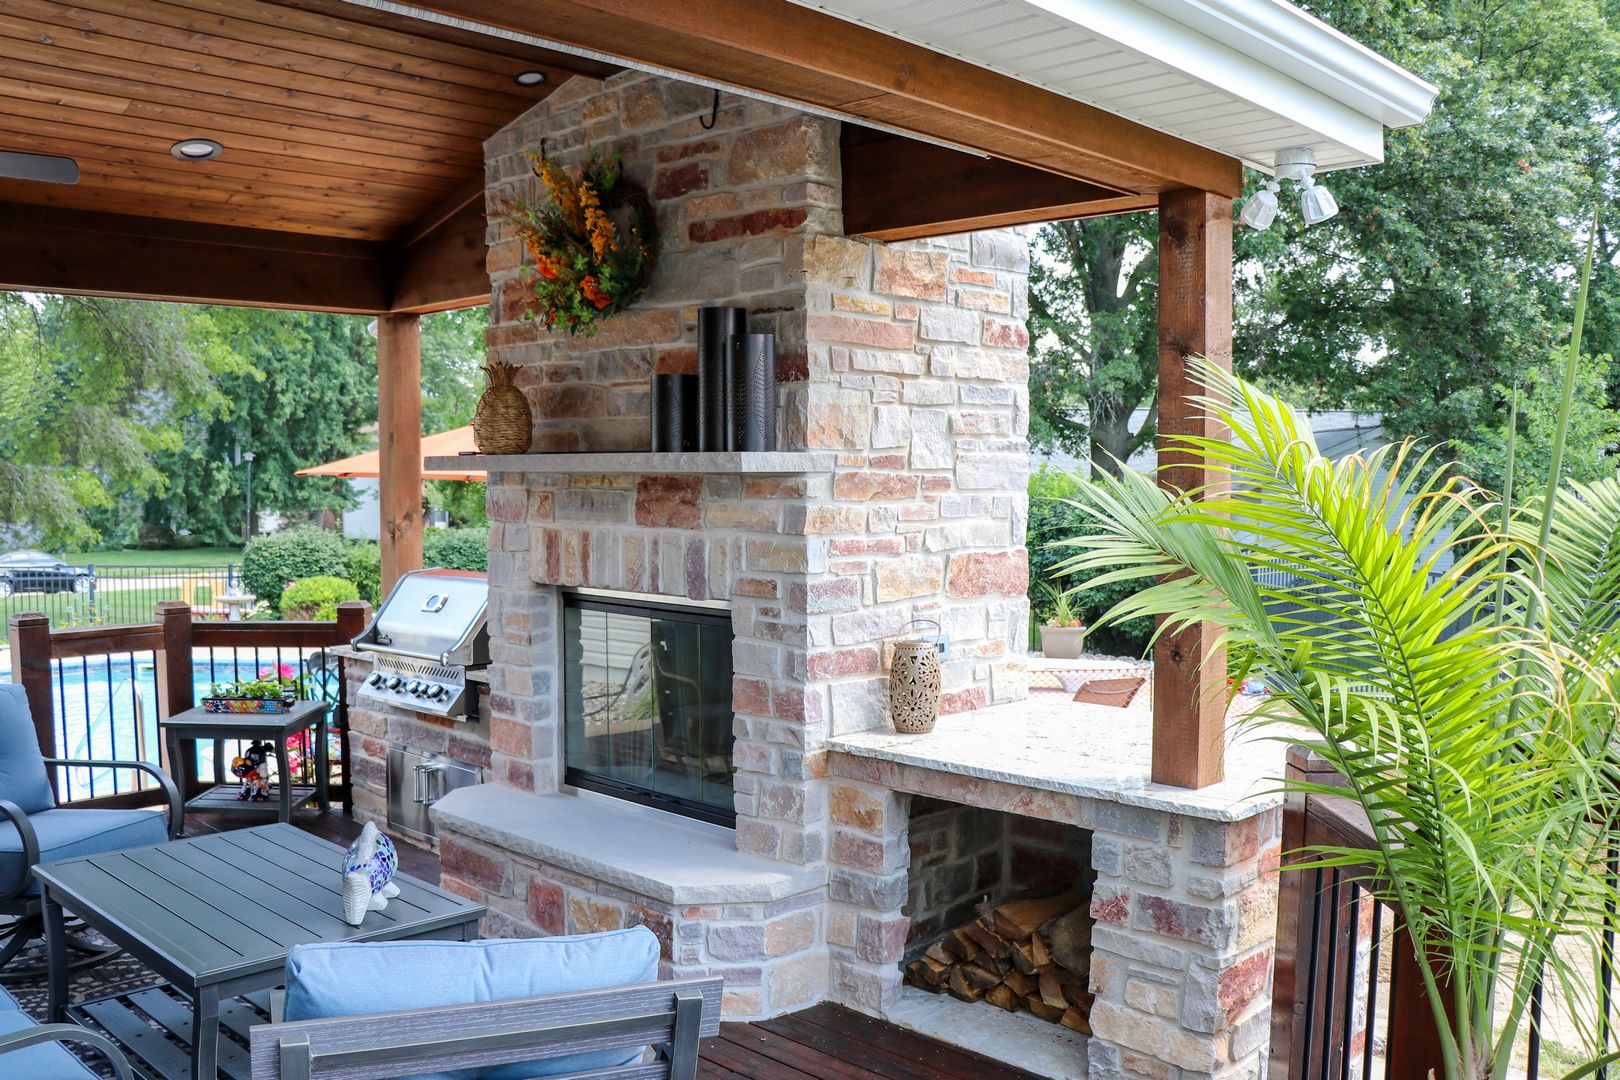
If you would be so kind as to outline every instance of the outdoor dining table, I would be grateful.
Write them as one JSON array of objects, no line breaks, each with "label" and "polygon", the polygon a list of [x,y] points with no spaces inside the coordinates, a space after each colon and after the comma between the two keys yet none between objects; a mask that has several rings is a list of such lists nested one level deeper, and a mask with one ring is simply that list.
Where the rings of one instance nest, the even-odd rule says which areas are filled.
[{"label": "outdoor dining table", "polygon": [[[220,1027],[245,1041],[248,1028],[267,1021],[264,992],[281,985],[288,951],[296,945],[318,942],[475,938],[485,907],[406,874],[395,875],[401,891],[382,912],[368,912],[359,928],[348,925],[342,917],[341,886],[346,850],[283,823],[42,864],[34,869],[45,898],[51,1019],[100,1028],[121,1044],[146,1075],[163,1080],[249,1080],[248,1050]],[[64,908],[132,954],[168,983],[69,1006]]]}]

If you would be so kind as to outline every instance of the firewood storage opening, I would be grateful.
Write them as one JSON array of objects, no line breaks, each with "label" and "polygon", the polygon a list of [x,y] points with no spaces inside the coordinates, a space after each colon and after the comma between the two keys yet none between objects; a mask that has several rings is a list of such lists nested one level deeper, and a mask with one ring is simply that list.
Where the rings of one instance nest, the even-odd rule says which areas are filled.
[{"label": "firewood storage opening", "polygon": [[1064,824],[914,796],[910,810],[907,914],[911,921],[904,965],[907,986],[1035,1018],[1086,1036],[1090,1036],[1090,902],[1094,872],[1091,868],[1090,832]]}]

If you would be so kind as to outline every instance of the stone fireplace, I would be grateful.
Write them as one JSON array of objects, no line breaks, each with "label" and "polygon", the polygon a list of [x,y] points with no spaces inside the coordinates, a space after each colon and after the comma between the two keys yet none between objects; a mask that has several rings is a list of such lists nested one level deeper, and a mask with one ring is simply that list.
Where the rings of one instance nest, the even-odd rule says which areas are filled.
[{"label": "stone fireplace", "polygon": [[[826,1000],[904,1021],[901,964],[929,926],[961,910],[973,890],[1010,888],[1034,863],[1088,887],[1094,875],[1096,1035],[1049,1072],[1069,1076],[1090,1045],[1090,1075],[1238,1075],[1258,1060],[1269,955],[1264,862],[1275,849],[1275,802],[1232,786],[1129,806],[1145,783],[1147,722],[1135,742],[1112,731],[1114,748],[1141,752],[1140,781],[1111,756],[1100,774],[1086,755],[1086,727],[1118,723],[1111,710],[1054,713],[1027,696],[1027,235],[1008,230],[886,245],[842,236],[838,122],[726,94],[710,129],[711,91],[632,71],[600,82],[576,77],[485,145],[493,296],[489,355],[517,364],[535,416],[534,454],[484,459],[489,474],[491,659],[486,718],[441,736],[475,745],[488,782],[453,792],[434,807],[445,886],[488,904],[490,935],[560,934],[646,924],[660,937],[666,975],[724,975],[726,1013],[737,1018],[775,1015]],[[732,825],[570,784],[564,617],[570,595],[700,607],[730,616]],[[568,338],[525,318],[524,251],[498,219],[507,200],[540,195],[523,151],[544,149],[567,166],[612,153],[653,198],[663,239],[659,264],[646,299],[590,337]],[[778,452],[743,454],[649,454],[649,375],[694,370],[699,306],[746,306],[752,329],[777,335]],[[885,695],[888,646],[918,620],[932,620],[944,639],[942,717],[937,733],[894,744]],[[926,845],[939,831],[980,842],[967,892],[951,896],[956,856],[932,863]],[[1191,865],[1240,826],[1253,841],[1215,869],[1137,883],[1147,865]],[[356,776],[366,776],[381,736],[358,743]],[[1265,952],[1260,987],[1222,983],[1231,968],[1251,978]],[[982,763],[1010,755],[1013,764],[989,777]],[[1051,752],[1021,757],[1044,738]]]}]

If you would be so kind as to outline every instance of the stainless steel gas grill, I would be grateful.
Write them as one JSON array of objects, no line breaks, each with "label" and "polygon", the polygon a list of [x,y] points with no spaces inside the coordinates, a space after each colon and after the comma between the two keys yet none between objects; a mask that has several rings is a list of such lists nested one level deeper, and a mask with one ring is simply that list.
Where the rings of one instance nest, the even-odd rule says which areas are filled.
[{"label": "stainless steel gas grill", "polygon": [[417,712],[459,720],[477,719],[476,694],[468,690],[467,670],[489,665],[487,618],[487,575],[473,572],[435,569],[407,573],[395,584],[363,634],[352,640],[355,648],[375,655],[373,672],[362,685],[359,696]]}]

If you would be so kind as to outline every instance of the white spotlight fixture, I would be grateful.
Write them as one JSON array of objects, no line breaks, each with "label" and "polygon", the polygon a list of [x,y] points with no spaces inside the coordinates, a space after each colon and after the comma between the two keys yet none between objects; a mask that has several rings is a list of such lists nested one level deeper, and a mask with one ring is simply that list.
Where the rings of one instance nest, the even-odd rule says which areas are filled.
[{"label": "white spotlight fixture", "polygon": [[524,87],[531,87],[541,85],[547,81],[547,76],[545,72],[537,70],[526,70],[513,75],[513,81],[518,85]]},{"label": "white spotlight fixture", "polygon": [[1309,148],[1291,148],[1277,152],[1275,160],[1275,180],[1266,182],[1264,189],[1251,197],[1243,209],[1240,220],[1252,228],[1263,230],[1274,220],[1277,210],[1276,194],[1280,189],[1279,181],[1290,180],[1300,184],[1300,215],[1307,225],[1318,224],[1335,216],[1340,209],[1330,190],[1315,181],[1316,163],[1314,151]]},{"label": "white spotlight fixture", "polygon": [[1268,228],[1274,220],[1278,210],[1277,194],[1281,185],[1275,181],[1267,181],[1261,190],[1255,192],[1246,202],[1241,212],[1240,219],[1241,223],[1251,228],[1262,231]]},{"label": "white spotlight fixture", "polygon": [[1313,176],[1307,175],[1301,180],[1300,209],[1302,218],[1307,225],[1315,225],[1330,219],[1340,211],[1335,198],[1327,188],[1316,183]]}]

